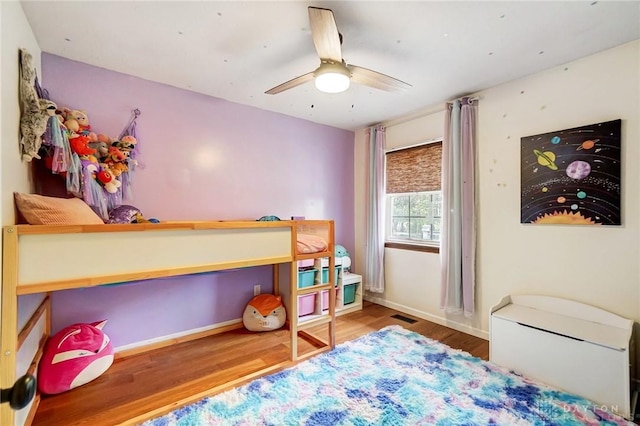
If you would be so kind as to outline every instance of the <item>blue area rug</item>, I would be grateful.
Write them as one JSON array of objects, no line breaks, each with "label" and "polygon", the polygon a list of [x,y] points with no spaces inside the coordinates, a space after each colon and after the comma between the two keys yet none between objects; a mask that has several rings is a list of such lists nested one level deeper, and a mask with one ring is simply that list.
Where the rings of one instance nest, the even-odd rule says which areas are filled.
[{"label": "blue area rug", "polygon": [[352,341],[339,345],[332,351],[315,357],[290,368],[177,410],[167,415],[148,421],[143,425],[309,425],[528,425],[634,425],[583,398],[549,388],[465,353],[398,326],[390,326]]}]

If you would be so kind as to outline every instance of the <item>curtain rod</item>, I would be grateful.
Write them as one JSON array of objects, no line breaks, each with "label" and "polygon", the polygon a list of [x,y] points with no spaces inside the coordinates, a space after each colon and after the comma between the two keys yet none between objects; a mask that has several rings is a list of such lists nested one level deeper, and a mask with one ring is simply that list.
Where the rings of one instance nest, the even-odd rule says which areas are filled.
[{"label": "curtain rod", "polygon": [[474,97],[462,96],[464,97],[460,97],[447,102],[447,104],[451,104],[453,101],[458,100],[462,101],[462,99],[467,98],[470,102],[474,102],[480,100],[480,98],[478,97]]},{"label": "curtain rod", "polygon": [[[416,119],[418,119],[434,114],[438,113],[445,110],[448,107],[446,106],[451,104],[452,100],[450,101],[446,101],[443,103],[441,108],[432,107],[428,110],[424,112],[419,113],[415,113],[415,115],[408,115],[402,118],[395,119],[380,123],[384,128],[394,127]],[[473,102],[480,100],[480,97],[469,97],[469,100]],[[457,99],[461,100],[464,96]],[[371,126],[367,127],[370,128]]]}]

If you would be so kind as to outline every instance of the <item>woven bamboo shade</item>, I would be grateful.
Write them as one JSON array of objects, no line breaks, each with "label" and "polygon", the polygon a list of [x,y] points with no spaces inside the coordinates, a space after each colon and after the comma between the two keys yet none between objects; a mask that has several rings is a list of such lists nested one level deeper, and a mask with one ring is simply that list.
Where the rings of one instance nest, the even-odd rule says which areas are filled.
[{"label": "woven bamboo shade", "polygon": [[386,193],[405,193],[441,190],[441,178],[442,142],[436,142],[414,147],[390,152],[386,154]]}]

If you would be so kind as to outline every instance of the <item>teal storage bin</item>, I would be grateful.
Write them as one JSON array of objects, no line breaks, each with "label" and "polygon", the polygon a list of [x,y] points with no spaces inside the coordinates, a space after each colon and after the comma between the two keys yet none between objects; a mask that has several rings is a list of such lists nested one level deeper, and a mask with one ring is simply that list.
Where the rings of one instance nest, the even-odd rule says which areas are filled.
[{"label": "teal storage bin", "polygon": [[357,286],[359,284],[355,283],[354,284],[350,284],[344,285],[343,289],[343,304],[345,305],[350,304],[355,302],[355,297]]},{"label": "teal storage bin", "polygon": [[[328,267],[323,267],[322,270],[322,283],[328,283],[329,275],[328,271]],[[338,281],[338,276],[340,267],[336,266],[335,269],[334,281],[334,285],[337,285]]]},{"label": "teal storage bin", "polygon": [[298,273],[298,288],[303,288],[313,286],[315,281],[315,274],[317,271],[317,269],[311,269],[307,270],[300,270]]}]

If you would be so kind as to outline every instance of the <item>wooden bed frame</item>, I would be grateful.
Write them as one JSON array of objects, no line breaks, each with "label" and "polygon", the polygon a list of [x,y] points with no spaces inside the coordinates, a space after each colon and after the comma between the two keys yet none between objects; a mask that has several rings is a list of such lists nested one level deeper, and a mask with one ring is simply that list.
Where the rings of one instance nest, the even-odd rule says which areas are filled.
[{"label": "wooden bed frame", "polygon": [[[155,224],[93,225],[24,225],[6,226],[3,230],[3,264],[1,322],[1,350],[0,383],[3,388],[11,387],[18,376],[25,373],[17,371],[18,351],[31,335],[37,336],[33,357],[28,372],[35,374],[44,344],[50,333],[50,296],[46,296],[22,330],[18,330],[18,296],[22,295],[189,274],[265,265],[275,265],[273,269],[274,294],[281,294],[279,284],[288,282],[280,274],[280,265],[289,265],[290,275],[287,288],[282,293],[286,298],[288,323],[291,337],[290,360],[296,361],[333,348],[335,344],[335,289],[333,285],[335,264],[334,249],[334,222],[330,220],[264,222],[256,221],[222,221],[170,222]],[[297,285],[297,260],[329,258],[329,282],[300,290]],[[323,290],[330,291],[329,311],[306,322],[297,322],[297,296]],[[297,234],[314,234],[327,240],[327,251],[308,254],[298,254],[296,248]],[[103,264],[95,261],[95,254],[114,247],[125,247],[133,255],[120,257],[116,264]],[[319,349],[299,357],[298,336],[310,339]],[[14,425],[15,413],[5,403],[0,409],[0,425]],[[303,330],[326,323],[328,330],[328,339],[322,339]],[[38,394],[29,410],[25,423],[29,424],[35,414],[39,400]],[[270,367],[250,375],[254,377],[274,369]]]}]

